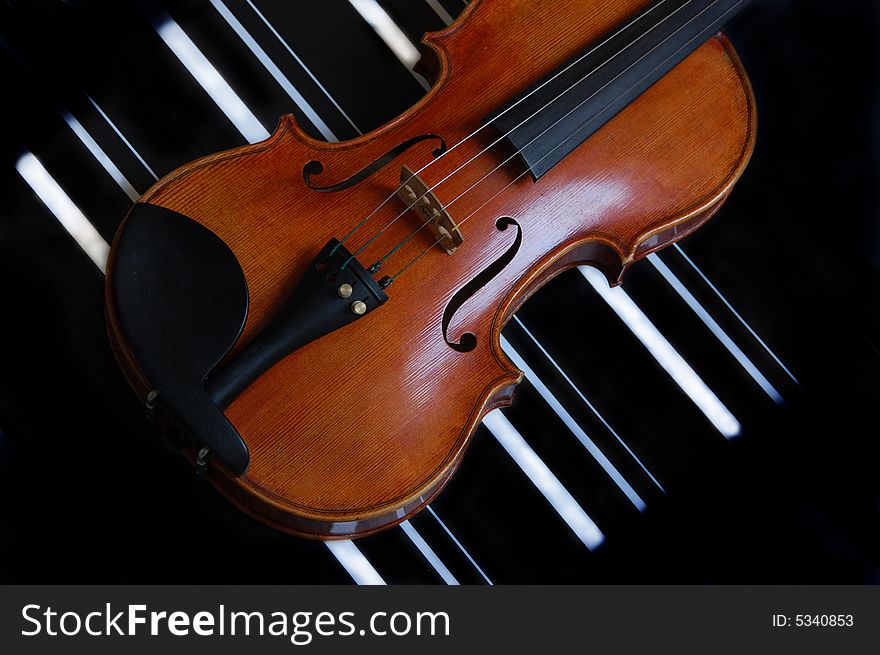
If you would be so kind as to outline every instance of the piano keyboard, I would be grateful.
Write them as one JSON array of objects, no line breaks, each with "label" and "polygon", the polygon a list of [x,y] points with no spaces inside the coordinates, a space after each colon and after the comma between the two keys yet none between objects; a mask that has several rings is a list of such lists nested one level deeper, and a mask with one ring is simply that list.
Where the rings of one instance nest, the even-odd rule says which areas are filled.
[{"label": "piano keyboard", "polygon": [[[763,501],[809,503],[787,486],[803,476],[784,471],[775,484],[760,458],[803,440],[815,449],[811,414],[829,386],[814,350],[853,332],[847,325],[805,339],[810,311],[800,281],[818,276],[803,259],[792,261],[793,272],[780,273],[779,238],[760,234],[760,221],[747,218],[761,203],[749,193],[767,182],[760,162],[716,218],[697,235],[636,265],[622,288],[610,289],[598,271],[582,266],[553,280],[518,312],[503,333],[502,348],[526,375],[512,407],[488,414],[457,474],[431,506],[395,529],[351,542],[317,543],[278,534],[231,509],[174,454],[155,448],[158,437],[118,371],[106,341],[102,311],[103,273],[109,243],[130,204],[164,173],[199,156],[267,137],[280,114],[293,112],[307,133],[329,141],[351,138],[377,127],[415,103],[426,92],[426,81],[413,71],[420,35],[448,25],[467,5],[459,0],[361,0],[297,3],[268,0],[166,0],[144,3],[36,3],[14,0],[0,8],[3,78],[10,81],[2,108],[5,213],[2,231],[4,344],[20,344],[1,359],[0,470],[6,501],[0,523],[6,538],[0,568],[11,581],[26,573],[8,569],[11,562],[37,562],[46,580],[163,580],[172,581],[491,584],[497,583],[757,580],[780,555],[770,548],[764,562],[749,543],[767,537],[768,510],[749,516]],[[835,532],[783,512],[804,539],[803,560]],[[846,357],[863,356],[879,369],[864,340],[850,342]],[[864,549],[865,539],[842,537],[845,548]],[[760,20],[760,7],[744,15],[742,22]],[[730,561],[740,551],[756,562]]]}]

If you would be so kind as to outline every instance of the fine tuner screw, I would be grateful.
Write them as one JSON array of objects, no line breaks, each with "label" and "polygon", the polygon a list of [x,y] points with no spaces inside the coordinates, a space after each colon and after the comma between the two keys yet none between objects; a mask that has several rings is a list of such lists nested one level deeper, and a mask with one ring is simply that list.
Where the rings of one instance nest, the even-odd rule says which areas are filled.
[{"label": "fine tuner screw", "polygon": [[358,300],[351,304],[351,309],[354,313],[358,315],[362,315],[366,313],[367,309],[367,305],[362,301]]},{"label": "fine tuner screw", "polygon": [[345,299],[350,297],[352,295],[353,289],[351,285],[347,283],[343,283],[338,289],[338,294],[340,297]]}]

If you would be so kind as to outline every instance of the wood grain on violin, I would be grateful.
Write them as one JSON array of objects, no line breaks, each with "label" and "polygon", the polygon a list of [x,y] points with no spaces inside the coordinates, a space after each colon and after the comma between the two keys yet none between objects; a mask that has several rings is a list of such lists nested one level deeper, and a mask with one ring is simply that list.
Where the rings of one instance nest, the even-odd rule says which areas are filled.
[{"label": "wood grain on violin", "polygon": [[[512,145],[482,121],[616,31],[663,2],[576,0],[541,3],[512,0],[474,0],[450,28],[426,36],[423,70],[433,71],[433,88],[416,106],[375,131],[341,144],[312,140],[286,115],[268,140],[194,161],[161,178],[139,202],[173,211],[205,227],[233,253],[247,284],[246,322],[220,368],[241,358],[330,239],[346,237],[366,217],[371,217],[344,242],[348,252],[380,279],[388,300],[355,320],[297,347],[247,385],[225,408],[225,415],[247,446],[247,468],[238,476],[221,457],[209,457],[208,478],[231,502],[265,523],[296,535],[346,539],[396,524],[429,502],[453,474],[479,421],[489,410],[508,404],[521,374],[501,352],[498,335],[511,314],[549,278],[579,263],[594,263],[616,284],[633,262],[693,231],[717,211],[746,166],[755,138],[755,108],[748,81],[730,43],[720,34],[694,45],[689,55],[543,174],[532,176]],[[119,362],[140,398],[164,393],[144,370],[145,353],[135,345],[120,309],[120,269],[140,270],[121,260],[131,214],[117,234],[108,268],[107,309],[109,333]],[[421,228],[420,217],[398,195],[403,165],[419,175],[463,237],[451,254],[435,245],[437,232]],[[197,439],[183,444],[192,459],[203,444]],[[182,247],[169,259],[201,256]],[[184,332],[179,338],[198,345],[201,334]]]}]

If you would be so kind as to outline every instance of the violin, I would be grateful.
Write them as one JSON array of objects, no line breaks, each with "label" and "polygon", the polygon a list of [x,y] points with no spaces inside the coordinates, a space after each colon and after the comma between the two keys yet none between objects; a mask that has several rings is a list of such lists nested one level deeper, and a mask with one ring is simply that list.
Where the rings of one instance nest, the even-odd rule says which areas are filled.
[{"label": "violin", "polygon": [[131,387],[196,468],[231,503],[262,522],[287,533],[323,540],[361,536],[393,526],[419,511],[440,492],[457,468],[483,415],[509,403],[522,374],[500,350],[500,332],[513,313],[549,279],[579,264],[595,266],[616,286],[633,263],[695,231],[718,211],[748,164],[756,135],[755,103],[748,78],[730,42],[719,31],[747,0],[558,0],[547,2],[472,0],[455,24],[424,37],[419,70],[432,84],[419,103],[381,127],[353,140],[332,144],[311,138],[286,114],[268,139],[190,162],[160,179],[134,204],[114,238],[107,269],[106,316],[112,349]]}]

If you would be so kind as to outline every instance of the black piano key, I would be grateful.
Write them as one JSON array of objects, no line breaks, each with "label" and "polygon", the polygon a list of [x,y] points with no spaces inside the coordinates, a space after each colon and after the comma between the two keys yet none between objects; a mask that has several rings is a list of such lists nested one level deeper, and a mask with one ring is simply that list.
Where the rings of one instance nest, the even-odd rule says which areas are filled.
[{"label": "black piano key", "polygon": [[418,46],[423,36],[427,32],[437,31],[446,27],[446,23],[428,3],[423,0],[381,0],[380,4],[406,35],[412,43]]},{"label": "black piano key", "polygon": [[493,583],[500,584],[517,582],[566,581],[586,580],[593,555],[486,428],[481,426],[477,431],[458,471],[441,494],[432,503],[432,507],[442,516],[445,523],[463,543]]},{"label": "black piano key", "polygon": [[[628,435],[620,434],[602,413],[594,406],[584,390],[572,385],[573,381],[557,359],[541,344],[534,339],[534,335],[518,317],[505,328],[504,335],[514,346],[519,354],[525,358],[531,370],[547,387],[550,393],[605,457],[641,500],[647,503],[657,494],[664,494],[663,483],[645,463],[632,445]],[[521,405],[526,415],[534,404],[543,407],[548,403],[541,396],[536,397],[531,385],[525,384],[522,392],[517,388],[514,409]],[[569,427],[566,431],[560,440],[577,445],[584,455],[589,453]],[[603,469],[602,474],[608,479],[611,472]],[[631,496],[626,496],[632,505],[633,501]],[[622,489],[619,493],[627,495]]]},{"label": "black piano key", "polygon": [[159,178],[159,174],[150,163],[145,160],[138,147],[122,131],[113,119],[90,95],[84,101],[71,107],[70,111],[88,133],[100,146],[139,194],[145,193]]},{"label": "black piano key", "polygon": [[400,530],[392,529],[371,537],[359,538],[353,542],[386,584],[442,584],[441,579]]},{"label": "black piano key", "polygon": [[409,520],[434,551],[459,584],[488,584],[492,583],[480,564],[469,551],[468,546],[449,527],[444,519],[434,508],[430,507],[417,514]]},{"label": "black piano key", "polygon": [[443,584],[442,578],[407,536],[402,528],[398,527],[369,536],[357,539],[353,541],[388,584]]},{"label": "black piano key", "polygon": [[[285,113],[297,113],[300,124],[314,132],[314,127],[306,120],[286,94],[282,93],[277,82],[262,63],[253,54],[244,42],[209,2],[189,2],[183,1],[164,1],[161,6],[191,40],[268,131],[272,132],[279,116]],[[163,20],[161,15],[153,20]]]},{"label": "black piano key", "polygon": [[686,304],[669,286],[649,262],[642,262],[631,269],[624,284],[626,291],[724,405],[741,424],[743,433],[747,431],[750,424],[764,420],[766,413],[772,411],[777,407],[777,403],[757,385],[747,372],[719,342]]},{"label": "black piano key", "polygon": [[94,224],[106,241],[112,239],[121,216],[127,211],[135,188],[129,185],[126,191],[106,171],[99,161],[100,152],[96,143],[90,141],[85,128],[66,108],[56,103],[39,80],[34,79],[34,71],[24,69],[19,65],[21,61],[7,51],[2,58],[4,68],[22,91],[4,113],[4,123],[16,128],[14,136],[8,140],[4,157],[11,167],[26,150],[34,152],[76,205],[94,218]]},{"label": "black piano key", "polygon": [[[814,283],[816,272],[804,269],[799,257],[779,257],[780,252],[789,252],[792,247],[790,236],[799,229],[782,227],[791,218],[782,207],[776,208],[781,190],[776,187],[756,198],[750,187],[757,182],[753,179],[767,163],[760,158],[760,146],[754,162],[756,168],[750,170],[717,216],[681,244],[681,248],[722,293],[729,302],[770,347],[796,378],[800,381],[799,356],[805,352],[795,347],[801,340],[803,331],[799,327],[799,320],[816,308]],[[676,249],[671,249],[665,261],[673,263],[677,260],[687,266]],[[780,178],[779,186],[785,186],[785,176],[778,171],[766,171],[771,176]]]},{"label": "black piano key", "polygon": [[319,140],[339,140],[355,137],[358,133],[301,64],[286,49],[284,43],[273,34],[271,24],[266,26],[255,9],[242,2],[219,1],[215,4],[181,0],[165,4],[171,16],[177,19],[182,28],[269,131],[274,131],[279,116],[293,114],[301,128]]},{"label": "black piano key", "polygon": [[[621,489],[612,476],[618,476],[623,485],[643,486],[632,475],[623,475],[617,457],[610,463],[614,468],[611,474],[602,467],[543,400],[526,380],[516,391],[516,402],[505,414],[527,439],[535,451],[588,513],[606,535],[612,532],[612,527],[636,518],[641,510],[646,507],[645,490],[641,488]],[[609,450],[603,443],[598,449],[607,458]]]},{"label": "black piano key", "polygon": [[468,0],[438,0],[440,5],[443,6],[450,15],[455,18],[469,5]]},{"label": "black piano key", "polygon": [[43,129],[55,132],[50,139],[46,139],[31,151],[38,158],[52,177],[108,243],[112,241],[119,223],[131,207],[131,200],[59,116],[55,121],[44,124]]},{"label": "black piano key", "polygon": [[777,354],[775,344],[769,342],[751,325],[752,321],[730,302],[724,290],[718,287],[710,277],[703,271],[703,267],[689,256],[685,249],[690,244],[690,239],[683,244],[678,244],[664,251],[660,259],[673,275],[687,288],[718,324],[722,331],[730,337],[768,381],[783,397],[797,393],[798,384],[796,375]]}]

